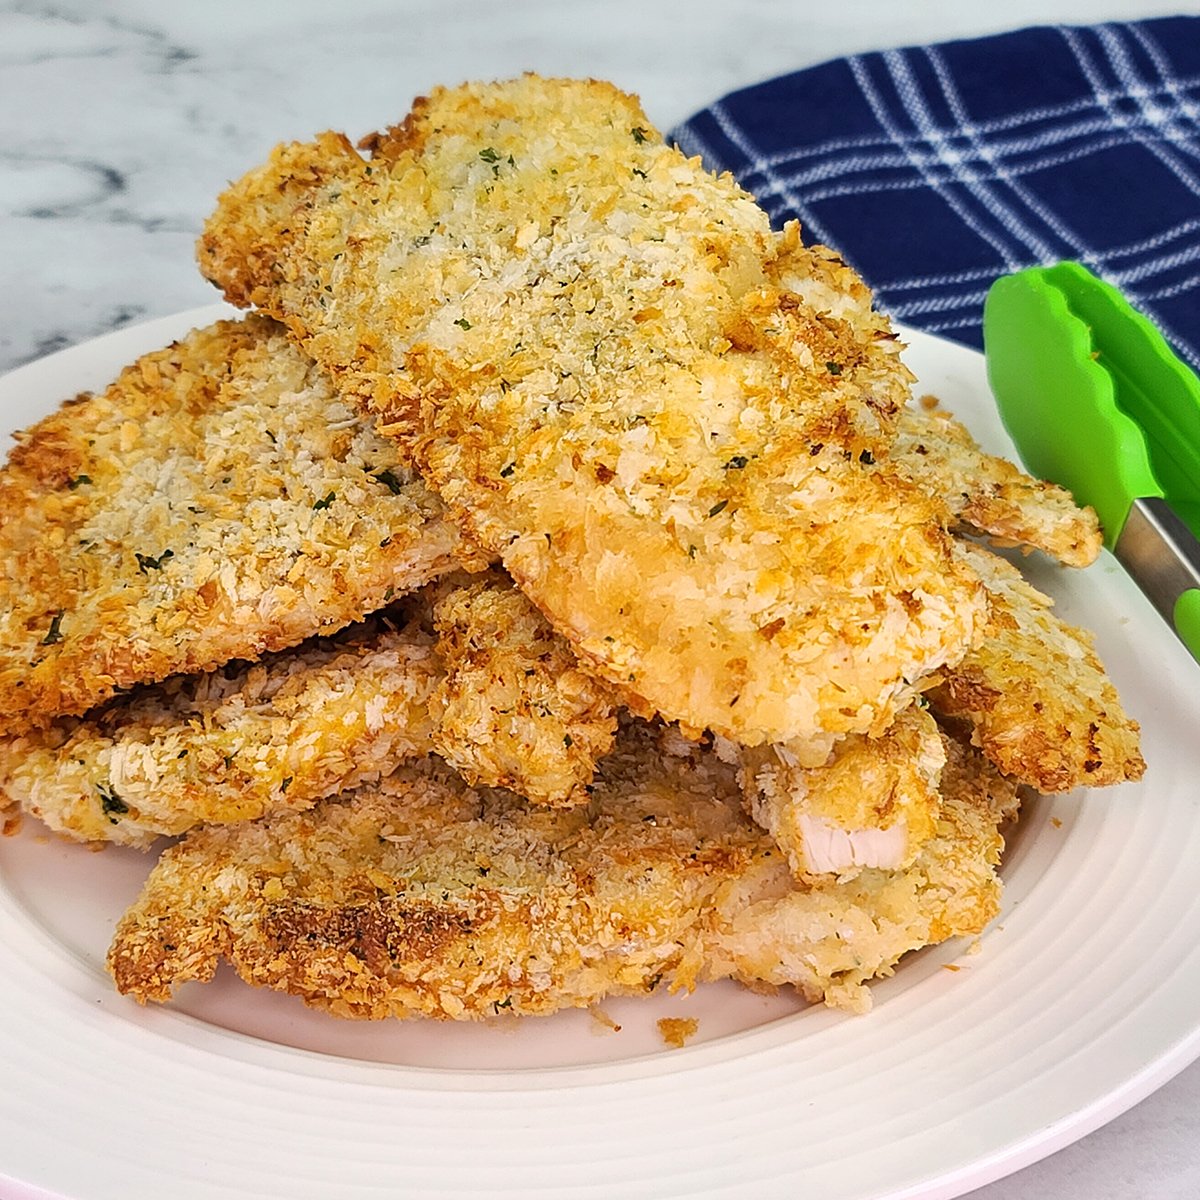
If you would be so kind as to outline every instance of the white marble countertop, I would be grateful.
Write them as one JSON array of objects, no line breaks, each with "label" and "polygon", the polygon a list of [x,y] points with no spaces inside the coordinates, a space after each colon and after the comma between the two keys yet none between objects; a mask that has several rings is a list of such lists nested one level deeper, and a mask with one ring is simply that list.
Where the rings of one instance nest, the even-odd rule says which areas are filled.
[{"label": "white marble countertop", "polygon": [[[990,32],[1033,23],[1091,21],[1200,11],[1200,0],[1165,7],[1142,0],[842,0],[837,5],[800,0],[575,0],[400,0],[321,0],[223,0],[168,4],[141,0],[0,3],[0,256],[8,283],[0,298],[0,371],[130,323],[215,300],[193,265],[192,243],[217,191],[280,141],[331,127],[361,134],[402,115],[412,97],[434,83],[510,75],[524,69],[607,78],[641,94],[651,116],[663,130],[732,89],[848,52]],[[1200,1196],[1200,1065],[1195,1065],[1113,1123],[1052,1157],[974,1193],[983,1200],[1182,1200]]]}]

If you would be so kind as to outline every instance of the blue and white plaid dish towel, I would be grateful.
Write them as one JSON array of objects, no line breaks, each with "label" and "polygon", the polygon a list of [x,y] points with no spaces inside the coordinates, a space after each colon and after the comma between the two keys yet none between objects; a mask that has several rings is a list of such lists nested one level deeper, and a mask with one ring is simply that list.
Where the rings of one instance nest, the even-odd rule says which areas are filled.
[{"label": "blue and white plaid dish towel", "polygon": [[858,55],[797,72],[729,95],[673,131],[676,142],[715,169],[729,169],[760,201],[776,224],[799,217],[807,237],[835,247],[874,287],[879,305],[899,322],[980,347],[983,298],[997,275],[1063,258],[1079,260],[1116,285],[1149,316],[1193,367],[1200,368],[1200,17],[1169,18],[1083,27],[1042,27],[978,39]]}]

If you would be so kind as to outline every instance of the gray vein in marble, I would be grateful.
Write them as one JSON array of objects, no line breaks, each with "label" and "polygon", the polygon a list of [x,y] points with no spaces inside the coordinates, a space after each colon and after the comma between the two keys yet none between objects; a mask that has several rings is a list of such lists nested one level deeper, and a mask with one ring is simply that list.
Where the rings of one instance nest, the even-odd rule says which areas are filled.
[{"label": "gray vein in marble", "polygon": [[[147,42],[161,60],[163,69],[169,71],[200,57],[196,52],[175,43],[159,28],[125,20],[111,14],[78,13],[60,5],[18,3],[9,10],[14,14],[40,24],[60,24],[74,27],[85,34],[90,34],[94,29],[108,30],[117,35],[130,34]],[[8,57],[7,61],[28,64],[61,59],[62,55],[53,51],[31,57],[17,55]],[[124,48],[120,43],[75,53],[72,57],[101,57],[120,52]]]},{"label": "gray vein in marble", "polygon": [[[16,184],[16,202],[8,207],[13,215],[41,218],[74,215],[95,205],[101,204],[127,190],[127,181],[122,172],[104,163],[83,159],[73,160],[47,156],[34,156],[12,151],[0,152],[0,166]],[[79,193],[75,199],[61,199],[56,202],[22,203],[21,191],[48,196],[59,194],[60,190],[70,196],[73,191]]]},{"label": "gray vein in marble", "polygon": [[[147,315],[143,306],[124,305],[115,307],[102,315],[96,327],[88,336],[97,337],[135,323]],[[17,367],[65,349],[77,343],[78,339],[73,332],[58,331],[48,333],[42,336],[27,356],[17,358],[11,365]]]}]

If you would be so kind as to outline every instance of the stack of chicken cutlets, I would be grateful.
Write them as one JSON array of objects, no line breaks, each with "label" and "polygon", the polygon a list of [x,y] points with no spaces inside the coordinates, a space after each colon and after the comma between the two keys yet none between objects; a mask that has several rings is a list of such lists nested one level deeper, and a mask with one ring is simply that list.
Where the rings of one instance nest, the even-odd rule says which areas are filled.
[{"label": "stack of chicken cutlets", "polygon": [[198,245],[202,271],[250,315],[203,329],[130,365],[104,393],[77,398],[21,435],[0,480],[0,786],[5,800],[72,838],[166,848],[116,933],[108,963],[121,992],[158,1002],[228,959],[243,978],[349,1017],[528,1015],[727,976],[860,1011],[870,1006],[866,985],[912,949],[980,930],[998,910],[1001,833],[1025,787],[1051,793],[1140,777],[1138,736],[1091,646],[986,540],[1086,566],[1100,550],[1095,518],[1064,493],[987,454],[936,405],[913,404],[896,337],[851,268],[790,226],[776,233],[749,195],[664,143],[633,98],[603,83],[526,78],[436,91],[395,127],[354,146],[339,134],[284,146],[222,195]]}]

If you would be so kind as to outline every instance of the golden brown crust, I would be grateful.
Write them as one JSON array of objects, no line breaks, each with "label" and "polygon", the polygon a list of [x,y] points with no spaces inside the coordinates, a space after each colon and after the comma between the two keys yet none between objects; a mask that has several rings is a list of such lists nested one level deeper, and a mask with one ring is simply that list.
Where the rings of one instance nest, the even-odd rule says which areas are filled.
[{"label": "golden brown crust", "polygon": [[1058,619],[1051,611],[1051,601],[1026,582],[1018,570],[1004,559],[968,542],[959,550],[984,581],[989,597],[990,616],[978,645],[927,695],[937,713],[969,722],[974,741],[1000,770],[1045,793],[1064,792],[1080,786],[1105,786],[1140,778],[1146,766],[1139,750],[1139,724],[1125,714],[1115,690],[1095,652],[1091,635]]},{"label": "golden brown crust", "polygon": [[615,697],[606,685],[583,671],[568,645],[500,572],[493,572],[475,581],[456,581],[436,586],[433,618],[439,634],[438,651],[445,673],[433,698],[439,712],[432,747],[472,785],[509,788],[539,803],[568,806],[584,802],[597,763],[611,748],[617,725]]},{"label": "golden brown crust", "polygon": [[662,144],[634,100],[607,85],[526,78],[510,83],[435,90],[399,128],[375,139],[369,163],[332,138],[283,148],[224,195],[199,244],[202,269],[237,301],[253,300],[282,318],[345,391],[379,411],[470,535],[495,554],[576,651],[633,706],[749,743],[792,738],[818,762],[841,733],[883,728],[923,675],[961,656],[982,617],[982,594],[970,573],[952,559],[940,505],[881,464],[910,379],[862,281],[828,250],[802,247],[795,226],[777,235],[747,194]]},{"label": "golden brown crust", "polygon": [[185,980],[210,978],[220,957],[228,958],[247,982],[290,992],[339,1016],[478,1018],[501,1012],[532,1014],[591,1004],[607,995],[691,987],[699,980],[726,977],[798,987],[808,998],[860,1010],[870,1005],[864,982],[884,973],[908,950],[954,935],[979,931],[996,911],[999,886],[994,870],[1002,844],[997,827],[1015,805],[1012,793],[970,748],[962,751],[949,779],[936,834],[907,872],[865,871],[851,882],[798,887],[769,839],[742,815],[734,772],[711,753],[669,754],[645,728],[627,730],[603,766],[588,807],[569,811],[530,808],[503,792],[472,790],[435,760],[402,768],[394,777],[309,810],[233,827],[195,831],[163,855],[139,899],[119,924],[108,962],[119,989],[141,1000],[165,1000]]},{"label": "golden brown crust", "polygon": [[148,847],[157,836],[179,834],[199,824],[248,821],[273,811],[308,808],[322,797],[389,773],[398,761],[429,754],[438,709],[432,699],[443,673],[430,637],[415,627],[400,631],[377,623],[351,628],[337,638],[270,655],[257,664],[237,663],[204,675],[178,677],[139,690],[81,718],[58,719],[49,729],[0,740],[0,792],[55,830],[77,839]]},{"label": "golden brown crust", "polygon": [[393,443],[381,439],[267,318],[250,317],[240,322],[221,322],[133,363],[103,394],[76,399],[22,434],[0,480],[0,727],[13,732],[46,724],[57,715],[79,713],[136,683],[212,668],[235,658],[249,659],[351,623],[400,594],[479,556],[444,517],[442,505],[402,462]]},{"label": "golden brown crust", "polygon": [[475,581],[458,573],[410,597],[392,619],[379,618],[251,664],[239,663],[202,676],[177,677],[120,698],[82,718],[62,718],[46,729],[0,740],[0,802],[14,803],[70,838],[147,846],[158,836],[180,834],[198,824],[248,821],[272,812],[304,809],[326,796],[387,775],[399,762],[439,751],[471,782],[500,783],[538,803],[566,806],[585,802],[597,759],[610,749],[616,725],[614,704],[605,687],[581,673],[568,648],[505,577],[495,571]]},{"label": "golden brown crust", "polygon": [[1098,520],[1092,508],[1080,508],[1065,488],[1032,477],[1007,460],[983,452],[967,430],[947,411],[922,405],[906,407],[901,413],[890,459],[897,470],[926,491],[939,497],[967,531],[986,535],[1000,545],[1037,548],[1069,566],[1084,567],[1095,561],[1103,544]]}]

